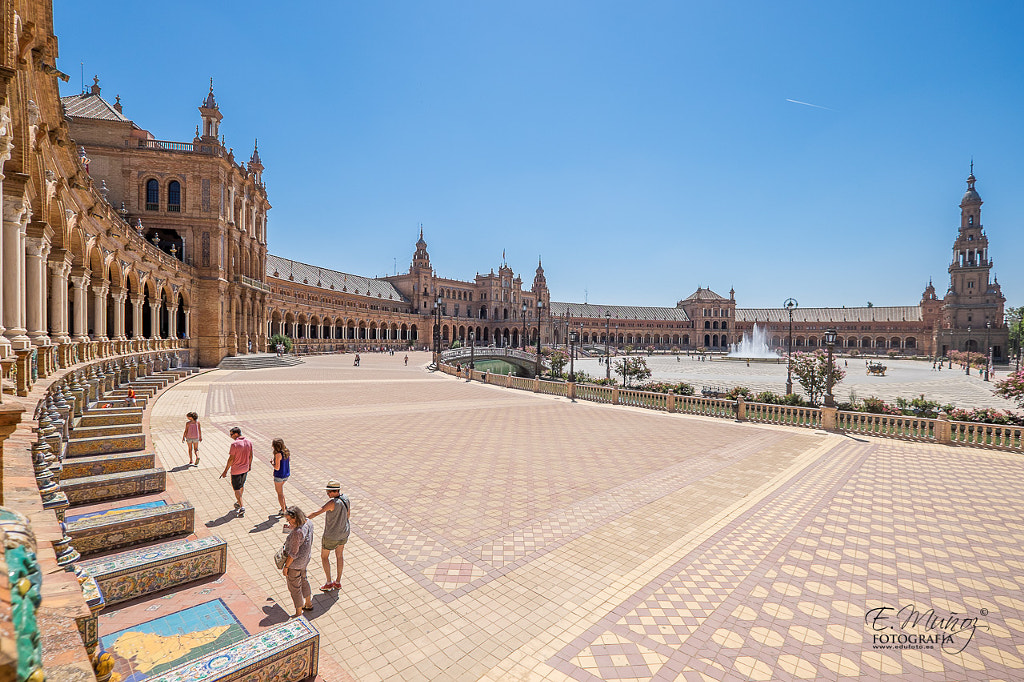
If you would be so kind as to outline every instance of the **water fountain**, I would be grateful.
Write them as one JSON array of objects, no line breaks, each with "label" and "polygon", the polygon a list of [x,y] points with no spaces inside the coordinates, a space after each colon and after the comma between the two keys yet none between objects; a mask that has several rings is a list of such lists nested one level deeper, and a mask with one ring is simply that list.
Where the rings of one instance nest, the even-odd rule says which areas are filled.
[{"label": "water fountain", "polygon": [[751,332],[745,332],[740,343],[730,344],[730,353],[723,359],[754,360],[769,360],[778,361],[779,355],[769,348],[767,329],[758,327],[756,321]]}]

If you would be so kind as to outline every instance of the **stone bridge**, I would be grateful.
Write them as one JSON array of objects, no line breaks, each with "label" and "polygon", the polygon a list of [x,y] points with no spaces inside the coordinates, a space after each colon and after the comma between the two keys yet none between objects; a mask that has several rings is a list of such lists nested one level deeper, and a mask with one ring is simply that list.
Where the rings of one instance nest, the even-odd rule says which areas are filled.
[{"label": "stone bridge", "polygon": [[[502,360],[520,369],[522,375],[533,377],[536,372],[536,353],[507,347],[503,348],[487,346],[478,346],[473,349],[466,347],[452,349],[442,352],[441,359],[443,363],[451,365],[458,363],[468,367],[471,358],[478,360]],[[550,362],[542,356],[541,361],[542,369],[550,369]]]}]

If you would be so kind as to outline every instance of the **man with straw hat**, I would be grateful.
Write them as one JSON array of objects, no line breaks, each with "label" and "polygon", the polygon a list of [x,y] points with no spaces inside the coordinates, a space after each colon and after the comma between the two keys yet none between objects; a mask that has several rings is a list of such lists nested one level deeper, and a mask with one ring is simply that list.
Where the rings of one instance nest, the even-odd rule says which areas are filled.
[{"label": "man with straw hat", "polygon": [[[321,556],[326,578],[326,582],[320,589],[325,592],[341,588],[340,580],[344,562],[343,555],[344,547],[350,535],[350,500],[341,490],[341,483],[333,478],[326,485],[328,500],[318,511],[309,514],[310,519],[322,514],[326,514],[322,539],[322,547]],[[337,579],[332,582],[331,577],[330,557],[332,550],[335,554],[337,563]]]}]

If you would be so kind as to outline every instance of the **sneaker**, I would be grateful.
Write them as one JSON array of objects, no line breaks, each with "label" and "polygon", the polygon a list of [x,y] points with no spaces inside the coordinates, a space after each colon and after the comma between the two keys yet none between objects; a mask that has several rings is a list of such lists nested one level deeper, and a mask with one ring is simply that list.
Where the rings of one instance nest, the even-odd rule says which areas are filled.
[{"label": "sneaker", "polygon": [[240,518],[244,517],[245,513],[245,508],[243,507],[239,507],[237,511],[237,517]]},{"label": "sneaker", "polygon": [[236,511],[241,508],[241,505],[237,502],[236,501],[233,505],[233,507]]},{"label": "sneaker", "polygon": [[340,590],[341,586],[340,581],[336,581],[332,583],[332,590]]},{"label": "sneaker", "polygon": [[321,591],[326,592],[330,591],[335,588],[334,587],[334,583],[332,582],[326,582],[320,589]]}]

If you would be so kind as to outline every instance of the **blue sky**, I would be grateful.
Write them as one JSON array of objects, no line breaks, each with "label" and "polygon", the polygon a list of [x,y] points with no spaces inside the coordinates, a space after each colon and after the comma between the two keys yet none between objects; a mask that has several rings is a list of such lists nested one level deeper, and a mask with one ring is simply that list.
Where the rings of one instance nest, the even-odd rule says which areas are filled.
[{"label": "blue sky", "polygon": [[930,276],[943,295],[969,163],[973,157],[996,273],[1010,304],[1024,305],[1024,41],[1020,40],[1024,3],[629,2],[415,1],[312,3],[219,2],[135,3],[56,2],[54,8],[61,69],[73,76],[63,94],[78,92],[81,61],[87,80],[98,73],[105,98],[120,93],[126,114],[160,139],[191,140],[211,75],[224,119],[220,128],[238,157],[247,158],[258,136],[271,203],[269,249],[278,255],[369,277],[407,270],[421,222],[437,274],[466,280],[498,266],[502,255],[529,283],[540,254],[555,300],[670,306],[702,284],[724,294],[733,286],[741,307],[776,307],[791,295],[805,305],[915,305]]}]

